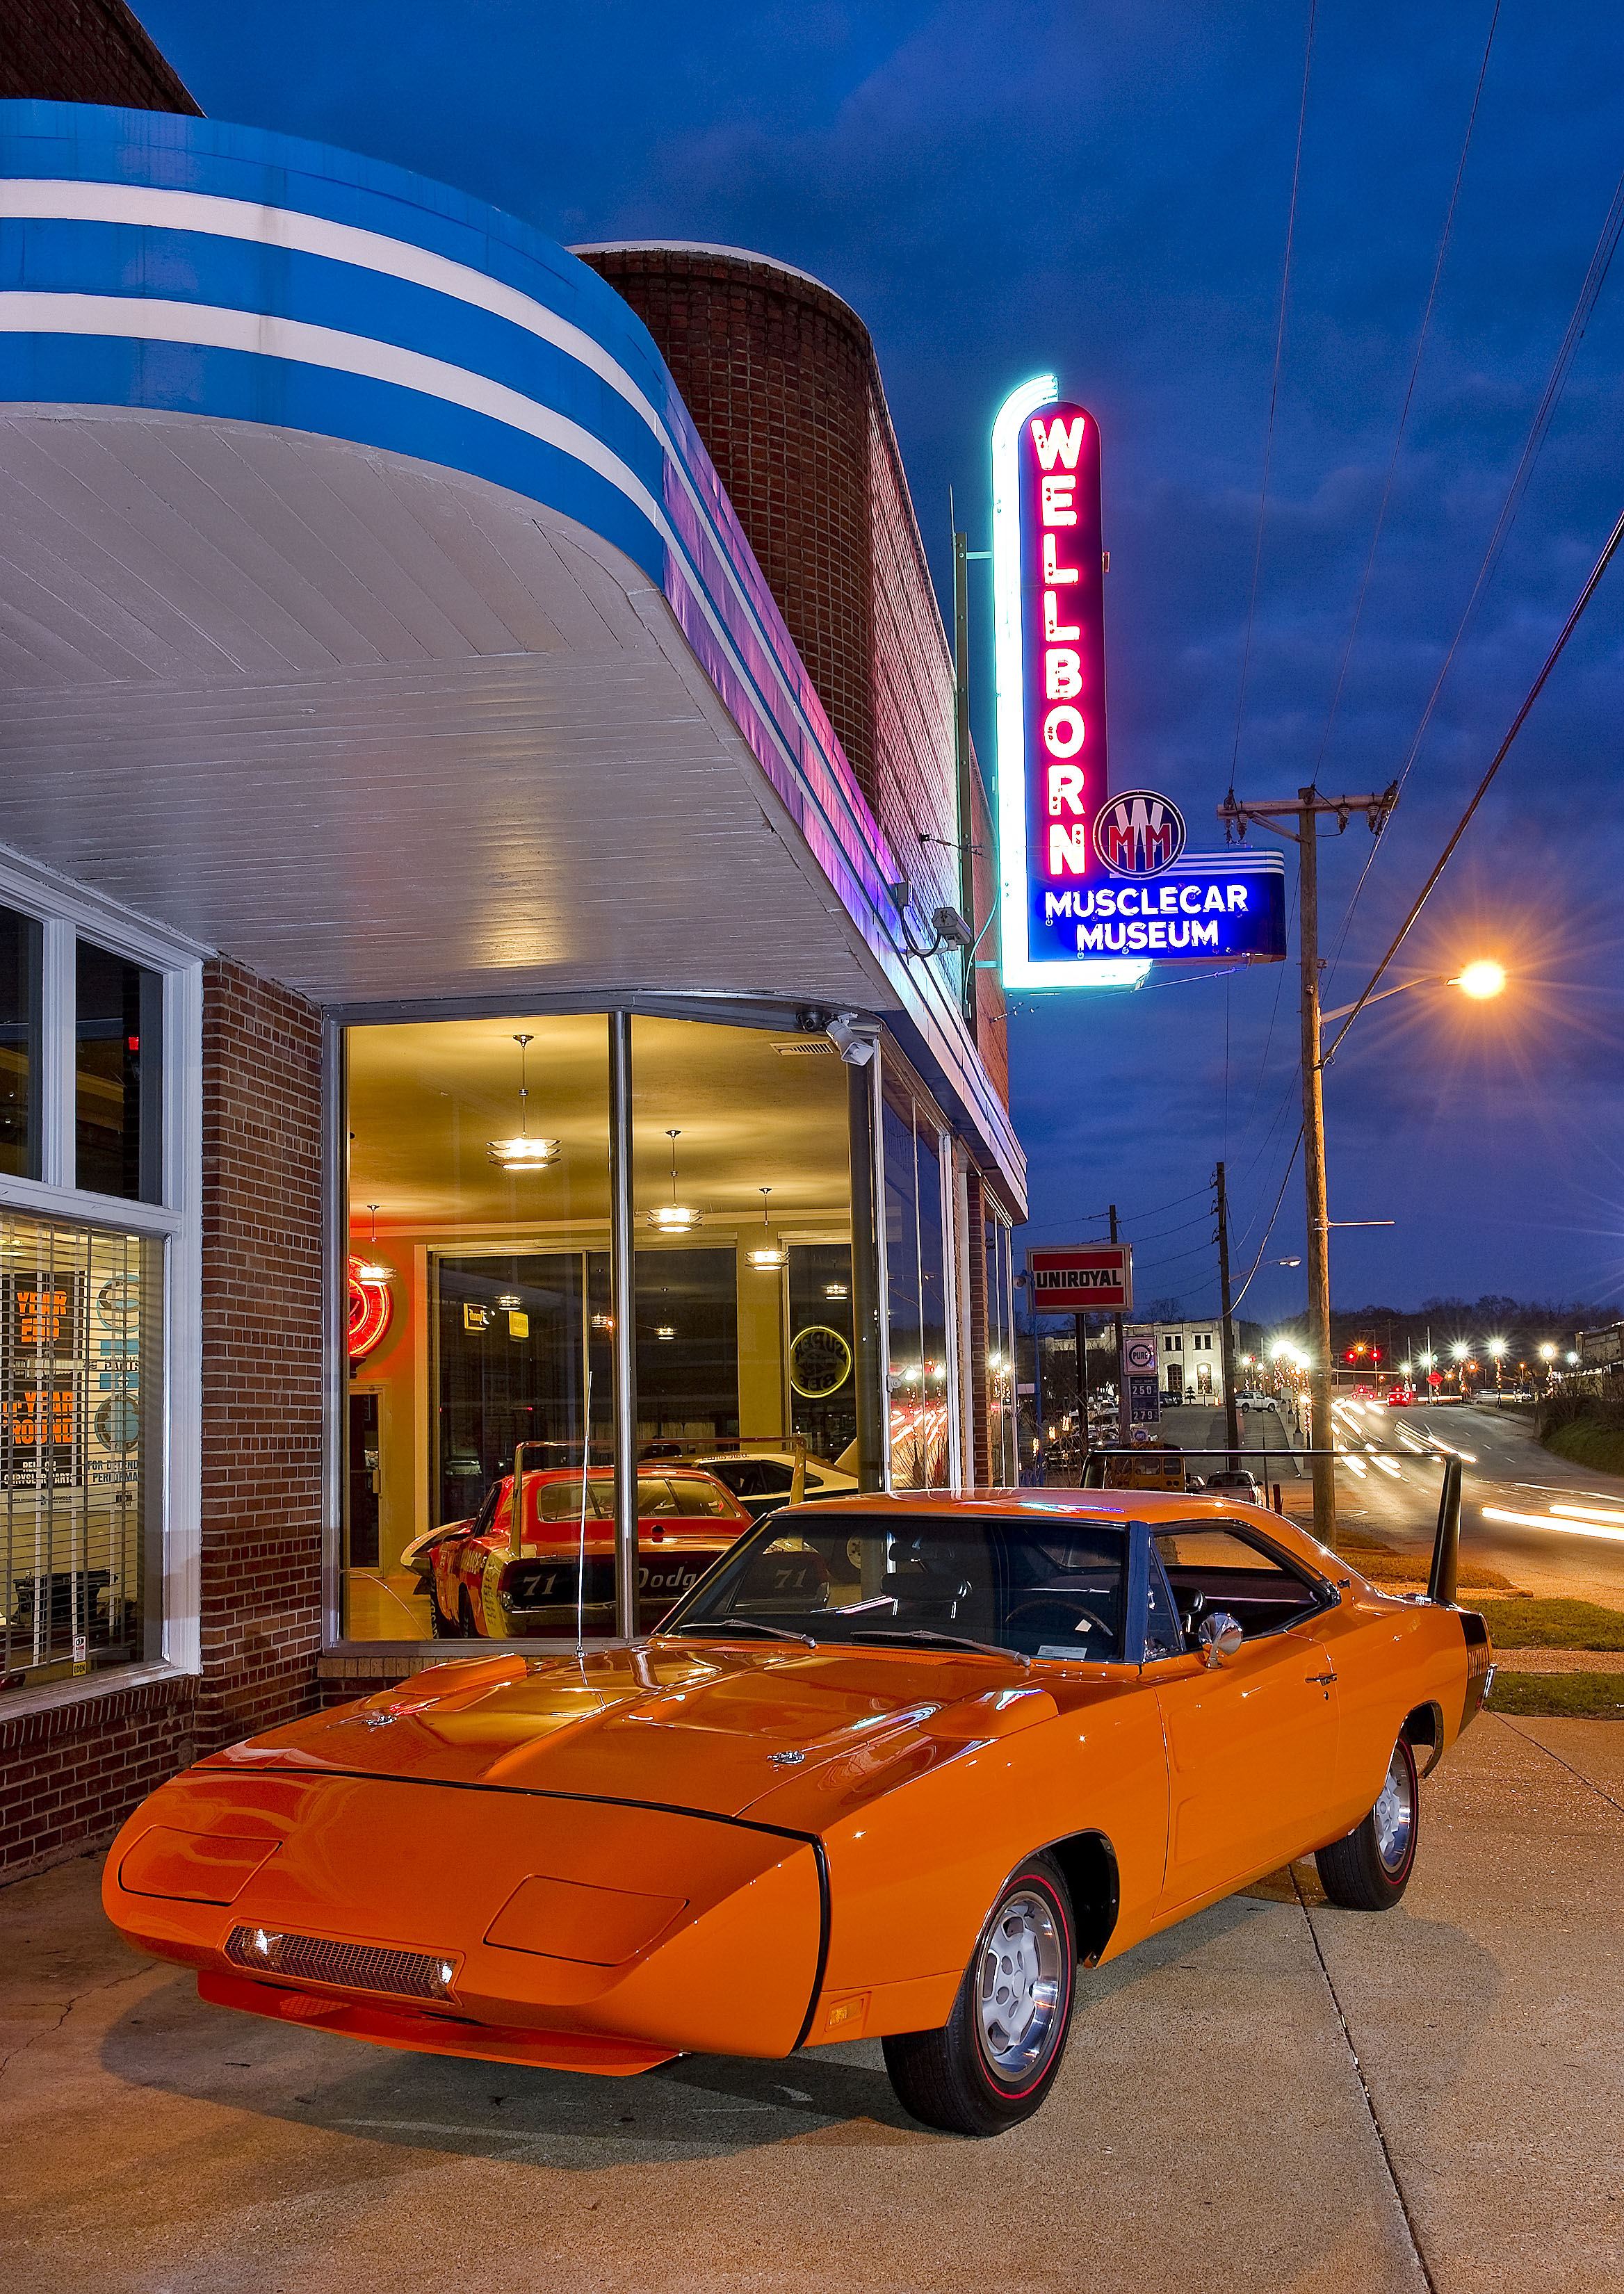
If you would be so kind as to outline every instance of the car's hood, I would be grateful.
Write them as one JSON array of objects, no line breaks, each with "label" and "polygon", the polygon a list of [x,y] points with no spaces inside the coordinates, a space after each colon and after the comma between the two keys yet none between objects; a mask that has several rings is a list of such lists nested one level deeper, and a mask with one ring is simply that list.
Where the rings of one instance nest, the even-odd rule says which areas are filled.
[{"label": "car's hood", "polygon": [[657,1640],[647,1648],[529,1660],[513,1655],[438,1665],[359,1704],[313,1717],[212,1757],[209,1764],[242,1771],[362,1774],[589,1796],[735,1816],[790,1781],[804,1786],[824,1771],[832,1802],[841,1802],[964,1747],[1056,1716],[1056,1696],[1015,1661],[943,1654],[707,1646],[699,1649]]}]

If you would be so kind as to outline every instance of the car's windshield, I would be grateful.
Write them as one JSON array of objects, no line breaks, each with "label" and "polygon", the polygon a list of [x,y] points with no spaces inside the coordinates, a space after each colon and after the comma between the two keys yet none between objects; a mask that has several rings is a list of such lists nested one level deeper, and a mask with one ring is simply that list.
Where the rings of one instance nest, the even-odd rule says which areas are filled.
[{"label": "car's windshield", "polygon": [[839,1512],[825,1502],[806,1517],[779,1515],[740,1541],[722,1564],[673,1612],[661,1630],[689,1634],[725,1631],[729,1624],[778,1627],[820,1641],[884,1644],[902,1635],[975,1640],[1032,1656],[1108,1661],[1121,1656],[1125,1587],[1125,1537],[1122,1525],[1036,1513],[1003,1516],[870,1515]]}]

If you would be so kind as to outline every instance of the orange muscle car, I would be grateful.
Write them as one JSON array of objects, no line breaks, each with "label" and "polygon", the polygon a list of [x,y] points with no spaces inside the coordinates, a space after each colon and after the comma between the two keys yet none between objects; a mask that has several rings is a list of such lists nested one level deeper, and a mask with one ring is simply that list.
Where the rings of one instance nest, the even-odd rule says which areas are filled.
[{"label": "orange muscle car", "polygon": [[1402,1895],[1417,1848],[1418,1782],[1476,1713],[1491,1669],[1484,1622],[1448,1599],[1391,1597],[1285,1520],[1221,1496],[1059,1491],[828,1501],[779,1512],[724,1554],[647,1642],[566,1655],[492,1652],[210,1756],[164,1786],[125,1825],[105,1867],[105,1908],[139,1948],[195,1965],[205,1999],[410,2050],[630,2074],[690,2050],[765,2057],[862,2036],[879,2037],[898,2095],[920,2120],[975,2135],[998,2133],[1037,2108],[1060,2065],[1079,1969],[1090,1967],[1309,1851],[1334,1903],[1378,1911]]}]

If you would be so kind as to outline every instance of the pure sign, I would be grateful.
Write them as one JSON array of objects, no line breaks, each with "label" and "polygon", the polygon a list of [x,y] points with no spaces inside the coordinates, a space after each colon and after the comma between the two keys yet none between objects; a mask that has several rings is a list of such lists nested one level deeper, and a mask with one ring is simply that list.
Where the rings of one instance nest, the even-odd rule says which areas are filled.
[{"label": "pure sign", "polygon": [[1132,1249],[1129,1244],[1093,1244],[1070,1247],[1032,1248],[1027,1250],[1029,1306],[1034,1313],[1078,1313],[1127,1310],[1132,1306]]},{"label": "pure sign", "polygon": [[1171,800],[1153,790],[1111,791],[1107,765],[1100,447],[1098,427],[1085,408],[1059,400],[1052,376],[1024,384],[1002,407],[992,431],[1001,971],[1008,988],[1132,985],[1157,961],[1280,960],[1285,951],[1283,856],[1277,854],[1187,854],[1185,822]]}]

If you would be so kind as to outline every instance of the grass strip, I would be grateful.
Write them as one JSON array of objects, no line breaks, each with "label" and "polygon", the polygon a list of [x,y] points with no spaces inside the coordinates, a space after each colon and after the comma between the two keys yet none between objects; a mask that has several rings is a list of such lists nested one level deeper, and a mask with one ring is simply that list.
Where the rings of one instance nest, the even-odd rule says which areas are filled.
[{"label": "grass strip", "polygon": [[1624,1476],[1624,1426],[1587,1416],[1576,1418],[1555,1428],[1541,1437],[1543,1446],[1551,1452],[1592,1470]]},{"label": "grass strip", "polygon": [[1545,1647],[1603,1651],[1624,1650],[1624,1613],[1587,1601],[1516,1596],[1492,1603],[1485,1612],[1492,1638],[1498,1646],[1513,1648]]},{"label": "grass strip", "polygon": [[[1339,1548],[1347,1549],[1347,1558],[1362,1575],[1375,1583],[1400,1582],[1424,1587],[1429,1578],[1431,1553],[1400,1554],[1391,1550],[1372,1550],[1365,1547],[1349,1549],[1347,1540],[1339,1540]],[[1498,1571],[1463,1559],[1458,1563],[1457,1582],[1461,1590],[1509,1590],[1512,1580]],[[1551,1645],[1587,1646],[1581,1643],[1562,1643]]]},{"label": "grass strip", "polygon": [[1498,1672],[1487,1709],[1500,1713],[1527,1717],[1569,1717],[1617,1720],[1624,1720],[1624,1677],[1615,1673],[1583,1672],[1547,1675],[1503,1672]]}]

